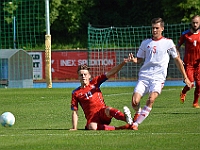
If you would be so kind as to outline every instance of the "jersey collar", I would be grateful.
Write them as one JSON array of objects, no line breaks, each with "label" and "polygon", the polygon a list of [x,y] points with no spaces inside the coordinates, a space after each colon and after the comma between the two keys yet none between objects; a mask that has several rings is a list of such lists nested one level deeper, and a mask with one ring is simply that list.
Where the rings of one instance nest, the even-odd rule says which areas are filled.
[{"label": "jersey collar", "polygon": [[153,38],[152,36],[152,40],[157,41],[161,40],[163,37],[162,35],[159,39],[153,39]]}]

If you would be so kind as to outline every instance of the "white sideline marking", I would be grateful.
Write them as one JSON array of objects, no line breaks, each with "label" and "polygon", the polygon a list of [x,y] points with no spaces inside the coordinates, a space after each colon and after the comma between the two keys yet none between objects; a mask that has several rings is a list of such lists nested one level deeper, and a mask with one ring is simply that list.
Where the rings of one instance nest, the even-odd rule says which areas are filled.
[{"label": "white sideline marking", "polygon": [[[118,133],[119,132],[113,133],[108,133],[104,134],[106,133],[104,132],[100,133],[86,133],[70,134],[16,134],[0,135],[0,137],[15,137],[24,136],[22,137],[29,136],[103,136],[101,135],[105,136],[109,136],[124,135],[200,135],[200,133],[177,133],[179,132],[175,133],[138,133],[134,132]],[[73,131],[68,131],[71,132],[75,132]]]}]

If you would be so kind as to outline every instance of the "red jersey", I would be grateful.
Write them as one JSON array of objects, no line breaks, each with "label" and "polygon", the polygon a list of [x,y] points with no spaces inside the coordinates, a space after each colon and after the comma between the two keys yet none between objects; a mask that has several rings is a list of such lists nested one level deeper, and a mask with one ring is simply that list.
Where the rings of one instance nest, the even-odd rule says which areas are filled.
[{"label": "red jersey", "polygon": [[195,34],[196,33],[191,33],[190,30],[187,30],[183,32],[178,42],[178,46],[181,46],[184,42],[185,46],[185,51],[184,60],[183,60],[185,64],[189,64],[193,65],[200,62],[200,29],[199,32]]},{"label": "red jersey", "polygon": [[73,110],[78,110],[78,103],[79,103],[83,110],[85,115],[85,117],[87,120],[91,119],[91,118],[95,113],[101,109],[106,107],[106,105],[104,101],[102,93],[100,89],[100,85],[108,79],[105,74],[100,76],[98,76],[92,79],[87,87],[83,88],[79,87],[75,89],[72,93],[71,108]]}]

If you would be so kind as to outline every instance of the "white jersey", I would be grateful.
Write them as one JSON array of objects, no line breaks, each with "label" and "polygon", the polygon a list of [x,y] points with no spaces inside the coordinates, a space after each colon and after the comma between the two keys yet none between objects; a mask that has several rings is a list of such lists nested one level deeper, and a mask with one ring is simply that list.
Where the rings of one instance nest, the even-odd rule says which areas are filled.
[{"label": "white jersey", "polygon": [[139,75],[139,79],[145,78],[150,79],[164,81],[166,80],[168,64],[170,59],[170,55],[174,58],[176,58],[178,55],[175,46],[174,42],[170,39],[168,39],[164,37],[162,37],[162,38],[158,40],[148,39],[144,40],[141,44],[138,51],[137,56],[139,58],[143,58],[144,60],[143,66],[140,68]]}]

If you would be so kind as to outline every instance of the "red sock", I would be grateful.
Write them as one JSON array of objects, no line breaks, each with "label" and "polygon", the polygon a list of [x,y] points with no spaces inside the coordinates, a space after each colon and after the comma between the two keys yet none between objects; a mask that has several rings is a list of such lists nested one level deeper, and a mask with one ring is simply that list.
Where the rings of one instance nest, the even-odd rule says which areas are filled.
[{"label": "red sock", "polygon": [[182,93],[185,94],[187,94],[185,93],[191,89],[187,86],[187,85],[183,88]]},{"label": "red sock", "polygon": [[103,124],[98,124],[97,126],[97,130],[115,130],[115,127],[113,126],[111,126]]},{"label": "red sock", "polygon": [[124,113],[123,113],[118,110],[114,108],[111,108],[110,111],[110,116],[111,116],[118,120],[125,121],[126,123],[126,119]]}]

